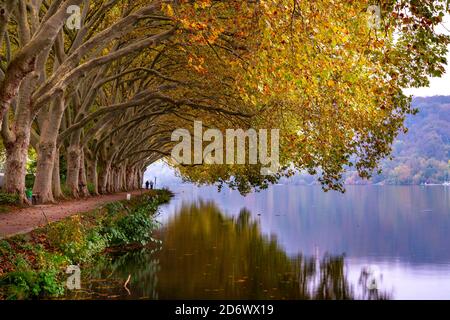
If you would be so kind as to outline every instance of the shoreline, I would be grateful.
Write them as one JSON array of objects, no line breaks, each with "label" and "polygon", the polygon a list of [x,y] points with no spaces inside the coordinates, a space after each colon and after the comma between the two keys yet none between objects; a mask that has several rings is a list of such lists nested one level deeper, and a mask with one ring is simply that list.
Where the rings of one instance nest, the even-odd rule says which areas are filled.
[{"label": "shoreline", "polygon": [[43,205],[38,205],[27,207],[17,207],[10,211],[4,213],[0,213],[0,240],[9,238],[21,234],[25,234],[30,232],[49,223],[61,220],[74,215],[90,211],[108,203],[126,199],[127,194],[134,196],[142,195],[146,190],[143,189],[130,192],[124,192],[108,195],[95,196],[82,199],[75,199],[65,200],[55,204]]},{"label": "shoreline", "polygon": [[32,298],[44,299],[62,297],[66,292],[66,286],[65,282],[69,276],[65,274],[72,268],[84,267],[111,248],[134,246],[144,247],[153,242],[159,242],[152,236],[159,226],[154,216],[162,204],[169,202],[173,195],[169,190],[162,189],[146,192],[129,200],[123,200],[108,202],[87,212],[77,213],[26,233],[0,240],[0,300],[7,299],[23,300]]}]

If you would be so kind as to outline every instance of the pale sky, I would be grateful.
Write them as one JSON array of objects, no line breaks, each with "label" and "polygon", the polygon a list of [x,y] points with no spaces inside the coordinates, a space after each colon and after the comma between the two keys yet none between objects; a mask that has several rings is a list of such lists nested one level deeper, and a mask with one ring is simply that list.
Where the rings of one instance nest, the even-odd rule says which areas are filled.
[{"label": "pale sky", "polygon": [[[446,68],[447,72],[440,78],[430,78],[430,86],[426,88],[420,88],[406,89],[404,90],[405,94],[416,96],[422,96],[420,97],[439,95],[446,95],[450,96],[450,67],[448,64]],[[450,15],[446,15],[444,18],[441,26],[437,28],[438,31],[444,34],[450,35]],[[449,48],[449,53],[447,56],[447,63],[450,64],[450,46]]]},{"label": "pale sky", "polygon": [[[405,94],[409,95],[425,97],[425,96],[444,95],[450,95],[450,68],[448,65],[446,68],[447,72],[440,78],[430,78],[430,86],[425,88],[418,88],[406,89],[404,90]],[[450,53],[447,58],[449,64],[450,62]]]}]

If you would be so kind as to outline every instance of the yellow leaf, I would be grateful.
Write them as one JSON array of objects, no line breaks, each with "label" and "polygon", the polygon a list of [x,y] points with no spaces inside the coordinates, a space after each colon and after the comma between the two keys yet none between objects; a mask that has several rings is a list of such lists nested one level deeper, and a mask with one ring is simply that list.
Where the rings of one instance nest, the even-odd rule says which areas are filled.
[{"label": "yellow leaf", "polygon": [[173,17],[174,16],[174,12],[172,7],[169,3],[167,6],[167,14],[169,17]]}]

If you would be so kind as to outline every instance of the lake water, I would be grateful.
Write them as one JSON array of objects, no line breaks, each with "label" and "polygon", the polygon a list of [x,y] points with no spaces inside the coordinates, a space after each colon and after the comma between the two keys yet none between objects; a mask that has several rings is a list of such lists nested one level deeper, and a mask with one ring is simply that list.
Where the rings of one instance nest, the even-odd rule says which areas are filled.
[{"label": "lake water", "polygon": [[[430,187],[408,186],[349,186],[345,194],[333,192],[324,193],[320,187],[308,186],[273,186],[268,190],[243,197],[236,191],[224,190],[220,193],[213,187],[172,186],[176,196],[170,203],[161,208],[160,220],[162,227],[157,236],[163,241],[160,247],[113,255],[100,263],[88,274],[91,281],[87,286],[93,298],[168,299],[450,299],[450,188],[441,186]],[[130,274],[132,279],[125,290],[122,285]]]}]

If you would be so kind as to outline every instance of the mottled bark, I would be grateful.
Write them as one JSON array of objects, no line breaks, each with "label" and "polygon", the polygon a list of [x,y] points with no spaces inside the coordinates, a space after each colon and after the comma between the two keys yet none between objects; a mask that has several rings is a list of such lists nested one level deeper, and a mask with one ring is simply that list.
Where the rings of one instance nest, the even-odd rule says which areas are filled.
[{"label": "mottled bark", "polygon": [[93,195],[97,195],[99,194],[98,185],[97,164],[96,160],[88,159],[87,159],[85,154],[87,170],[87,182],[93,186]]},{"label": "mottled bark", "polygon": [[20,195],[21,202],[26,203],[28,202],[25,196],[25,185],[26,165],[28,157],[28,150],[30,142],[30,138],[32,121],[30,99],[30,89],[33,83],[33,76],[28,76],[23,82],[20,88],[18,96],[18,102],[16,108],[15,121],[12,128],[3,127],[2,134],[6,151],[5,182],[5,188],[6,192]]},{"label": "mottled bark", "polygon": [[135,173],[135,169],[133,168],[131,168],[130,171],[130,173],[128,177],[129,181],[128,182],[129,186],[129,190],[133,190],[134,188]]},{"label": "mottled bark", "polygon": [[144,177],[144,172],[143,170],[139,170],[138,181],[137,189],[142,189]]},{"label": "mottled bark", "polygon": [[78,145],[70,145],[67,149],[67,176],[66,185],[70,191],[71,195],[76,198],[80,197],[79,196],[79,178],[80,164],[81,154],[80,149]]},{"label": "mottled bark", "polygon": [[63,98],[60,96],[55,99],[47,118],[43,122],[40,139],[37,150],[38,157],[37,162],[37,167],[36,178],[33,190],[33,193],[38,194],[38,203],[45,203],[54,202],[53,190],[52,186],[53,182],[54,165],[54,161],[57,154],[57,143],[58,133],[64,110],[64,105]]},{"label": "mottled bark", "polygon": [[130,167],[126,167],[126,188],[127,190],[131,190],[133,189],[132,182],[132,169]]},{"label": "mottled bark", "polygon": [[111,191],[114,193],[118,192],[120,189],[120,179],[119,170],[118,168],[114,168],[113,170],[112,179],[111,183],[112,181]]},{"label": "mottled bark", "polygon": [[126,168],[125,166],[121,166],[120,171],[120,190],[124,191],[128,191],[126,184]]},{"label": "mottled bark", "polygon": [[54,199],[57,199],[64,198],[64,196],[61,189],[60,168],[60,155],[59,148],[55,153],[52,178],[52,187],[53,195]]},{"label": "mottled bark", "polygon": [[55,143],[51,141],[43,141],[39,144],[38,151],[38,163],[35,183],[33,189],[34,194],[38,195],[37,199],[39,203],[43,203],[54,202],[52,186],[52,182],[53,170],[55,154]]},{"label": "mottled bark", "polygon": [[108,188],[108,179],[110,175],[110,171],[111,163],[106,161],[101,164],[100,169],[98,176],[98,178],[99,192],[102,194],[106,194],[108,191],[107,186]]},{"label": "mottled bark", "polygon": [[18,194],[22,203],[27,202],[25,195],[25,184],[26,166],[28,155],[28,149],[30,138],[30,133],[31,119],[22,119],[21,123],[24,127],[18,127],[15,133],[15,141],[11,142],[5,143],[6,155],[7,157],[5,169],[5,192],[13,194]]},{"label": "mottled bark", "polygon": [[112,168],[110,167],[107,180],[107,192],[110,193],[114,193],[113,180],[114,182],[114,173]]},{"label": "mottled bark", "polygon": [[80,173],[82,162],[82,150],[80,145],[81,135],[81,130],[78,130],[72,134],[67,151],[67,179],[66,184],[70,191],[73,197],[77,198],[85,193],[85,190],[80,190],[81,183],[84,183],[80,179]]},{"label": "mottled bark", "polygon": [[82,149],[80,154],[79,171],[79,194],[83,197],[87,197],[89,196],[89,192],[87,186],[86,167],[85,169],[84,153]]}]

